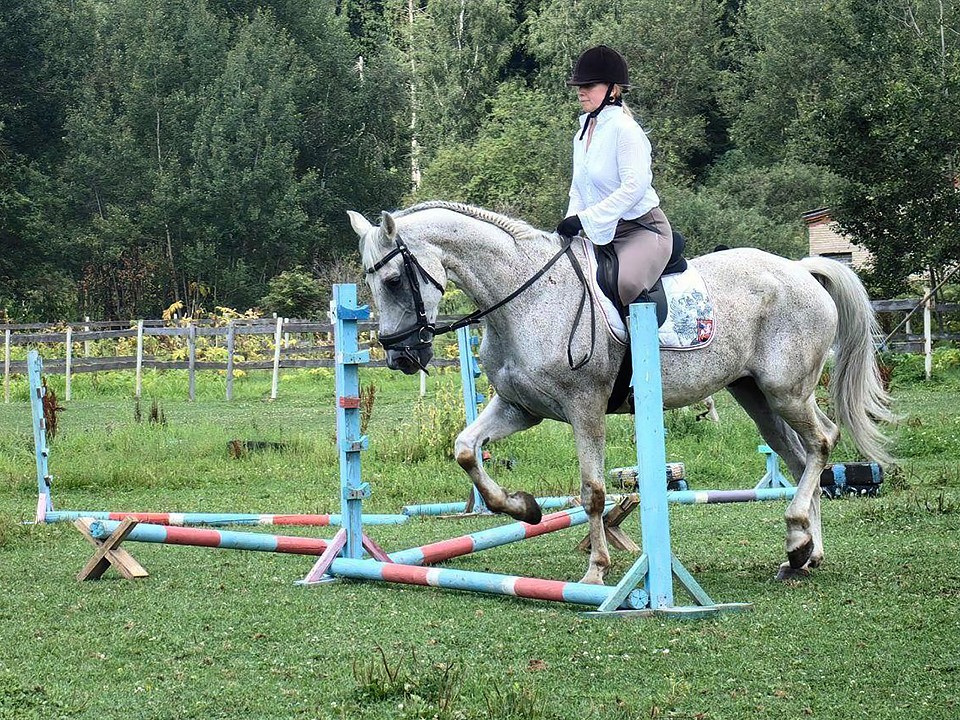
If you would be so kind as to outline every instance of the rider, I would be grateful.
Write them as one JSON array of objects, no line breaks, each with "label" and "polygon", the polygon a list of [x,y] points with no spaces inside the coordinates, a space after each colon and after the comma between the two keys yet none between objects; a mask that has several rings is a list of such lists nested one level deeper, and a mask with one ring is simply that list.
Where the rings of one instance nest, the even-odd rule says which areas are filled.
[{"label": "rider", "polygon": [[659,206],[660,200],[652,185],[651,144],[621,98],[628,85],[627,63],[620,53],[603,44],[584,51],[579,58],[567,85],[577,87],[577,96],[585,113],[579,117],[580,128],[573,141],[573,173],[566,216],[557,227],[557,234],[568,237],[582,233],[599,249],[612,243],[619,265],[618,288],[621,303],[625,306],[654,285],[670,259],[673,240],[670,223]]}]

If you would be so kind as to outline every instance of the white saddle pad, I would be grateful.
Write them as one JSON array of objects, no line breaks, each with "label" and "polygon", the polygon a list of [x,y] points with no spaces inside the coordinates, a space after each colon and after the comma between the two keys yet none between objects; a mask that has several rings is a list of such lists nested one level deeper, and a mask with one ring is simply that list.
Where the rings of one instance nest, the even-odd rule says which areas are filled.
[{"label": "white saddle pad", "polygon": [[[714,310],[704,282],[699,272],[692,266],[682,273],[664,276],[662,280],[668,303],[668,316],[659,330],[659,341],[662,348],[681,350],[692,350],[704,347],[712,341],[714,333]],[[613,305],[600,289],[597,280],[597,267],[593,244],[584,239],[583,243],[591,282],[591,294],[608,331],[614,339],[625,345],[629,342],[627,329]]]},{"label": "white saddle pad", "polygon": [[703,348],[713,340],[715,327],[714,308],[701,275],[695,268],[689,265],[687,270],[682,273],[664,276],[662,281],[668,302],[668,315],[659,331],[660,347],[669,349],[690,350]]}]

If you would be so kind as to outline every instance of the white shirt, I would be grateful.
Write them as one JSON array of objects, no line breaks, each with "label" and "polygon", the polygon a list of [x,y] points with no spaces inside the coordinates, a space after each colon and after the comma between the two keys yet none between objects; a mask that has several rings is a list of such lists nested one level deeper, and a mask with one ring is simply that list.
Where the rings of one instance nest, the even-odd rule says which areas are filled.
[{"label": "white shirt", "polygon": [[[611,243],[618,222],[622,219],[632,220],[641,217],[661,203],[652,185],[651,146],[646,135],[634,119],[625,113],[621,106],[608,106],[598,114],[588,150],[587,143],[589,132],[579,141],[580,131],[575,135],[573,143],[573,176],[569,194],[570,200],[566,216],[578,215],[583,226],[583,233],[596,245]],[[588,114],[582,114],[579,119],[581,131]]]}]

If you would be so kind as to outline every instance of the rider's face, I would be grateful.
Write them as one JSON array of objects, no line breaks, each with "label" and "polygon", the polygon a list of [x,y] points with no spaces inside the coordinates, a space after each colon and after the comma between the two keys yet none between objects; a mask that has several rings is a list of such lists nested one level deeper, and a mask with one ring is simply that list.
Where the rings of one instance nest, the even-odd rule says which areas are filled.
[{"label": "rider's face", "polygon": [[593,84],[577,86],[577,96],[583,110],[588,113],[594,111],[602,103],[606,93],[607,85],[603,83],[595,83]]}]

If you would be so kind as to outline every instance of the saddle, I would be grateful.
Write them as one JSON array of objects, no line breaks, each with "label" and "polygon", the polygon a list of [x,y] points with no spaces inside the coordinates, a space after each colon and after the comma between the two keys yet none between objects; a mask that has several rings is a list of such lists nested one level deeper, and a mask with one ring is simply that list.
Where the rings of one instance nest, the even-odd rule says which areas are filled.
[{"label": "saddle", "polygon": [[[594,247],[597,263],[597,280],[603,294],[610,300],[620,316],[626,324],[629,304],[624,305],[620,300],[618,288],[619,262],[614,247],[614,243]],[[659,278],[652,288],[641,294],[631,302],[655,302],[658,326],[662,325],[667,316],[668,306],[662,282]],[[673,243],[671,256],[661,276],[681,273],[687,269],[687,260],[682,256],[685,245],[685,239],[678,231],[673,231]]]},{"label": "saddle", "polygon": [[[658,327],[663,325],[668,313],[668,304],[662,281],[662,276],[683,273],[687,268],[687,262],[683,255],[686,240],[679,232],[673,231],[673,244],[671,256],[664,270],[652,288],[640,294],[633,302],[651,302],[655,304]],[[625,306],[620,300],[618,288],[619,262],[612,243],[594,248],[597,261],[597,280],[603,294],[610,300],[626,325],[629,303]],[[612,413],[622,406],[625,400],[629,400],[632,413],[633,407],[633,396],[630,392],[630,382],[632,374],[632,356],[628,345],[607,405],[606,413]]]}]

